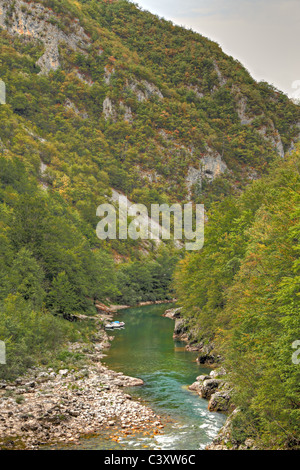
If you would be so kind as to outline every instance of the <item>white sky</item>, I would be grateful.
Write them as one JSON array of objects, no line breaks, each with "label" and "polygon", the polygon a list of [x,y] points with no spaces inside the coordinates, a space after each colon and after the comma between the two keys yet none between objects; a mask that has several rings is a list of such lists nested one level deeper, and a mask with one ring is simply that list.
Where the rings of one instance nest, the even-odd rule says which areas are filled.
[{"label": "white sky", "polygon": [[[136,0],[139,6],[177,24],[190,28],[215,41],[221,46],[224,52],[239,60],[249,71],[255,80],[265,80],[290,96],[298,97],[300,90],[300,62],[299,58],[300,36],[300,0]],[[294,89],[298,85],[298,90]]]}]

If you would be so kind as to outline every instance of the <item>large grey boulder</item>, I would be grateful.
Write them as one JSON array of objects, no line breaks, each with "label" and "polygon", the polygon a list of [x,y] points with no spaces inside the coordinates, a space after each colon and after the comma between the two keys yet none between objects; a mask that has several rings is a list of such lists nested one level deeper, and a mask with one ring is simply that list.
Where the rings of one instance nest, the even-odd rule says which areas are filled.
[{"label": "large grey boulder", "polygon": [[177,307],[179,308],[174,308],[166,310],[163,316],[173,319],[177,319],[181,317],[181,315],[182,307]]},{"label": "large grey boulder", "polygon": [[204,380],[204,381],[200,389],[200,393],[199,393],[202,398],[209,399],[216,390],[217,389],[224,383],[221,380],[217,379],[207,379],[209,380]]},{"label": "large grey boulder", "polygon": [[225,390],[220,390],[222,391],[217,391],[211,395],[211,397],[208,406],[208,410],[211,411],[225,412],[229,411],[231,395],[229,391]]}]

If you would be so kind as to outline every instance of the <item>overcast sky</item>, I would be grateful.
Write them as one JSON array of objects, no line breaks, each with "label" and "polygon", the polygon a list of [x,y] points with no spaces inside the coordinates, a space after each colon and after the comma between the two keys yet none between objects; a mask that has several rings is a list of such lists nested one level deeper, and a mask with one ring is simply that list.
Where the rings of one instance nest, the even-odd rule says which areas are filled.
[{"label": "overcast sky", "polygon": [[[215,41],[221,46],[224,52],[239,60],[249,71],[256,80],[265,80],[291,96],[298,97],[300,89],[300,0],[136,0],[139,6],[177,24],[190,28]],[[298,91],[295,86],[299,86]]]}]

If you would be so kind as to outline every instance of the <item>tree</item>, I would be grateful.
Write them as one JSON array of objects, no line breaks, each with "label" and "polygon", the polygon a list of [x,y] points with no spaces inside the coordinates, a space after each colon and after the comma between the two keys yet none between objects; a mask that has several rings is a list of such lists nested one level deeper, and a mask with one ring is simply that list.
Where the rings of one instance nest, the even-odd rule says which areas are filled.
[{"label": "tree", "polygon": [[47,306],[52,313],[66,317],[75,313],[80,307],[80,302],[77,296],[73,287],[64,271],[62,271],[53,279],[52,286],[47,297]]},{"label": "tree", "polygon": [[17,254],[7,275],[7,289],[10,294],[20,294],[25,300],[30,301],[34,309],[41,309],[45,296],[45,292],[43,288],[44,274],[40,266],[29,250],[24,247]]}]

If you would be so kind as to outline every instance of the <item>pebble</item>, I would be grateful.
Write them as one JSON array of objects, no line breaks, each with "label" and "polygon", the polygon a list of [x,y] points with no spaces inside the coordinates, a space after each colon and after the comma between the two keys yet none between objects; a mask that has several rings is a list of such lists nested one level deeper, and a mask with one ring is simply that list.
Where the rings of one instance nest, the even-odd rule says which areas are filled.
[{"label": "pebble", "polygon": [[[120,428],[161,429],[162,425],[160,418],[151,409],[140,402],[133,400],[129,394],[124,392],[124,387],[131,386],[139,386],[143,384],[143,380],[126,376],[119,372],[111,371],[101,363],[101,353],[98,342],[96,348],[89,364],[80,371],[61,369],[57,373],[51,368],[45,370],[35,367],[28,371],[26,376],[18,378],[12,386],[4,381],[0,383],[0,449],[39,449],[44,444],[56,444],[60,442],[73,442],[88,434],[97,434],[104,428],[108,426],[120,426]],[[15,398],[22,397],[16,404]],[[8,390],[11,396],[6,396]]]}]

